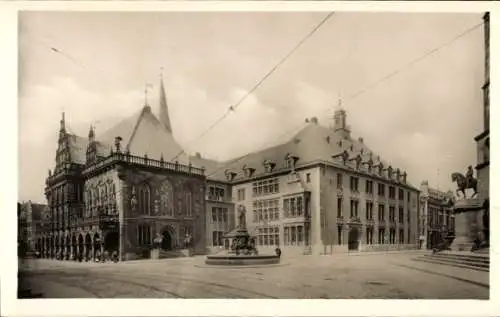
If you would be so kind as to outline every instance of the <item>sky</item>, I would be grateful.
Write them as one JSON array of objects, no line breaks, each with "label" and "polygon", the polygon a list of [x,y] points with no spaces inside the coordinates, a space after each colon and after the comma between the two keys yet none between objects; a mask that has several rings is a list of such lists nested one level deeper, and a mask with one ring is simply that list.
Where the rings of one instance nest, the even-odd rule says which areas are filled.
[{"label": "sky", "polygon": [[[19,199],[45,202],[43,191],[48,169],[54,169],[60,116],[65,111],[68,130],[85,137],[91,124],[96,125],[96,136],[144,106],[146,82],[154,85],[148,93],[148,102],[157,113],[159,105],[159,77],[162,69],[174,138],[190,153],[199,152],[206,157],[225,161],[274,143],[285,132],[314,116],[324,125],[330,125],[329,114],[341,98],[354,137],[363,137],[366,144],[390,163],[407,171],[410,183],[418,187],[422,180],[428,180],[431,186],[442,190],[455,189],[449,176],[454,171],[465,173],[467,165],[476,165],[476,145],[473,138],[482,131],[482,90],[484,71],[484,34],[480,27],[408,67],[410,62],[441,46],[482,21],[481,14],[337,12],[270,76],[232,113],[201,138],[197,138],[240,99],[326,16],[327,12],[152,12],[148,13],[76,12],[20,12],[19,21]],[[397,76],[382,79],[398,70]]]}]

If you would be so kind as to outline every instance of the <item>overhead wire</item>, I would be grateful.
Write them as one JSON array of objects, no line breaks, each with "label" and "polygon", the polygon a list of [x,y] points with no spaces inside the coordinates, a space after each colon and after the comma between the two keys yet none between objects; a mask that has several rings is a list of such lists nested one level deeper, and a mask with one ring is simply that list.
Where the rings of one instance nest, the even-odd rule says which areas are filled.
[{"label": "overhead wire", "polygon": [[[267,78],[268,78],[284,63],[316,32],[336,13],[333,11],[328,13],[325,17],[292,48],[283,58],[278,61],[278,63],[269,70],[252,88],[235,103],[228,108],[225,113],[204,131],[197,137],[188,143],[193,143],[200,139],[204,136],[228,116],[230,113],[235,111],[250,95],[262,85]],[[185,153],[185,150],[183,149],[176,155],[171,159],[173,161],[181,155]]]},{"label": "overhead wire", "polygon": [[[431,55],[452,44],[461,38],[475,30],[484,24],[484,21],[471,27],[460,33],[451,39],[445,42],[434,48],[427,51],[423,54],[407,63],[403,66],[392,72],[384,76],[360,90],[350,95],[346,99],[342,99],[343,105],[345,101],[351,101],[356,98],[364,94],[380,85],[382,83],[400,74],[405,70],[422,61]],[[206,176],[208,177],[212,176],[219,172],[220,170],[237,162],[242,160],[247,155],[242,156],[235,160],[229,161],[224,165],[208,175]],[[269,146],[267,142],[266,144],[253,152],[258,152],[264,149]],[[291,131],[292,130],[287,130],[283,135]],[[278,136],[281,137],[282,135]]]}]

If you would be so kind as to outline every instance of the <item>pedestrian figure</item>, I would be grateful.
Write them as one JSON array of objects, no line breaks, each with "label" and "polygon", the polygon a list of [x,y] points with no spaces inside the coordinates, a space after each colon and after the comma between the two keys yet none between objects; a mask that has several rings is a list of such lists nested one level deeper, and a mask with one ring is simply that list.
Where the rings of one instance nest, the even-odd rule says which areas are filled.
[{"label": "pedestrian figure", "polygon": [[275,250],[276,255],[279,257],[281,257],[282,250],[281,252],[281,250],[278,246]]}]

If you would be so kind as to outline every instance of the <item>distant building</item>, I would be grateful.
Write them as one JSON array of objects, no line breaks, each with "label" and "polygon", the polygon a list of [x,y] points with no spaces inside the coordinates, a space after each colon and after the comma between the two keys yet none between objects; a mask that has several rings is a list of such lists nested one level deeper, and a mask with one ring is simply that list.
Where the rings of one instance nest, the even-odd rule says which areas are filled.
[{"label": "distant building", "polygon": [[35,203],[33,203],[30,201],[18,203],[19,210],[18,223],[19,223],[18,230],[18,239],[24,243],[27,250],[32,251],[38,250],[40,246],[39,243],[41,242],[37,238],[43,231],[43,225],[41,219],[43,212],[47,209],[47,205]]},{"label": "distant building", "polygon": [[418,248],[418,216],[419,190],[408,183],[406,172],[394,167],[369,149],[362,138],[352,138],[346,123],[346,111],[338,110],[335,114],[335,125],[330,128],[320,125],[316,117],[308,120],[306,126],[285,143],[236,159],[214,177],[222,179],[225,175],[232,185],[232,194],[237,210],[241,204],[246,210],[246,223],[250,233],[257,237],[258,248],[269,251],[278,246],[286,253],[307,254],[319,254],[339,252]]},{"label": "distant building", "polygon": [[422,181],[420,189],[420,213],[419,217],[420,241],[420,247],[423,249],[432,249],[442,242],[445,237],[454,233],[455,225],[455,220],[451,203],[453,199],[453,192],[449,191],[445,192],[430,188],[427,181]]}]

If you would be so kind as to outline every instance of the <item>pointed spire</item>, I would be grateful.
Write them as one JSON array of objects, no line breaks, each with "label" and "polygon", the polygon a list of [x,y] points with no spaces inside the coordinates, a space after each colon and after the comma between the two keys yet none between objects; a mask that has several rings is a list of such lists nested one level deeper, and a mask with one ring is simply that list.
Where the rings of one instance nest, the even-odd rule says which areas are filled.
[{"label": "pointed spire", "polygon": [[88,136],[89,140],[90,141],[94,141],[95,134],[94,129],[95,128],[91,125],[90,124],[90,128]]},{"label": "pointed spire", "polygon": [[63,110],[62,115],[60,123],[60,132],[64,132],[66,131],[65,128],[65,114]]},{"label": "pointed spire", "polygon": [[161,123],[167,130],[167,131],[172,132],[169,115],[168,112],[168,108],[167,104],[166,97],[163,80],[163,68],[161,68],[160,81],[160,106],[159,119]]}]

